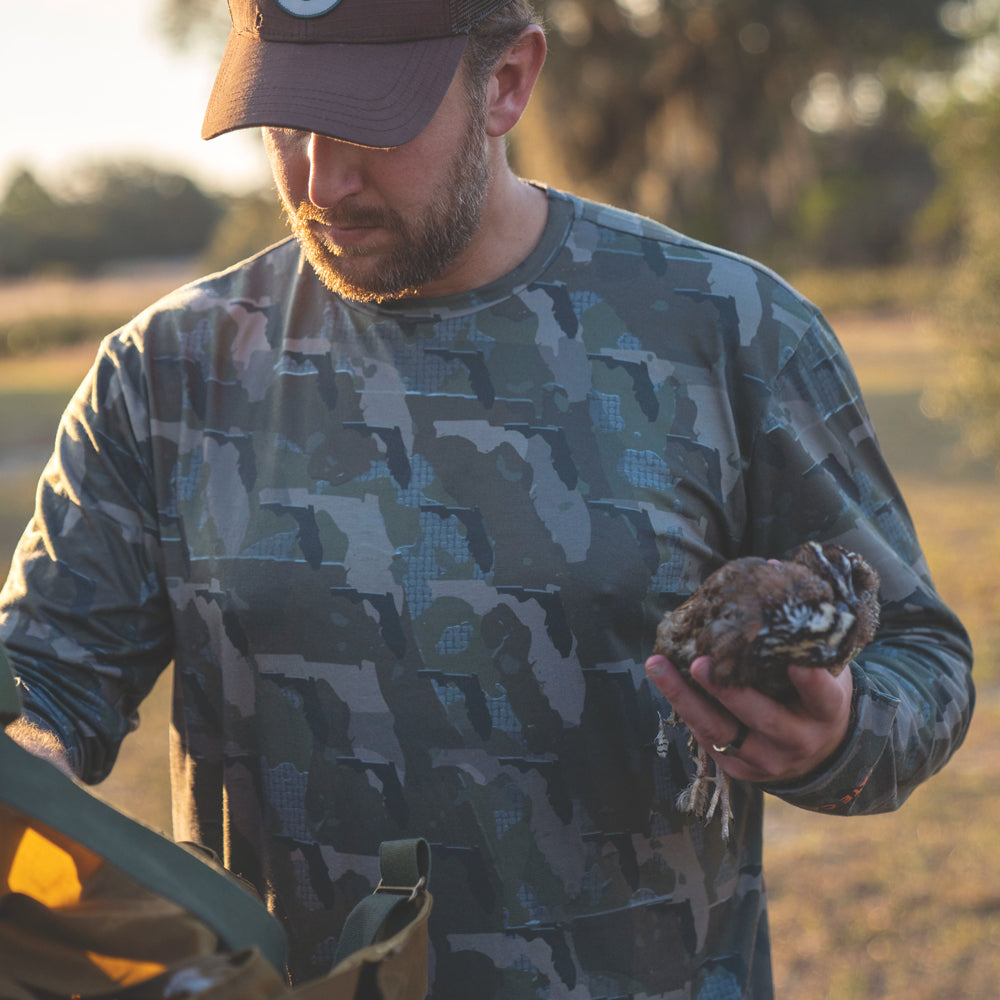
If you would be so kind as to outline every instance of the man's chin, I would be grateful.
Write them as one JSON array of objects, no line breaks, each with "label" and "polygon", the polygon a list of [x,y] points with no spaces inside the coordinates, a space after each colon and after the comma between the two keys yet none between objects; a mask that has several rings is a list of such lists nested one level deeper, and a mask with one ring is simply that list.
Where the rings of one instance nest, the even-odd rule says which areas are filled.
[{"label": "man's chin", "polygon": [[307,259],[321,282],[332,293],[348,300],[365,303],[381,302],[414,296],[418,290],[413,284],[387,282],[382,275],[368,274],[370,275],[353,274],[344,269],[332,267],[325,255],[314,255],[307,252]]}]

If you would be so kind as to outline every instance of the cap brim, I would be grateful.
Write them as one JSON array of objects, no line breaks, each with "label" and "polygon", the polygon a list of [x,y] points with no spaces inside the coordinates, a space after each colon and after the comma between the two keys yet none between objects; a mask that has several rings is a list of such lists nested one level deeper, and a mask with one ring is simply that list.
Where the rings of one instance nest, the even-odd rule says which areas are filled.
[{"label": "cap brim", "polygon": [[209,101],[201,133],[205,140],[236,129],[265,126],[301,129],[367,146],[388,147],[400,145],[415,137],[432,118],[447,91],[468,41],[467,35],[388,44],[298,43],[266,41],[232,32]]}]

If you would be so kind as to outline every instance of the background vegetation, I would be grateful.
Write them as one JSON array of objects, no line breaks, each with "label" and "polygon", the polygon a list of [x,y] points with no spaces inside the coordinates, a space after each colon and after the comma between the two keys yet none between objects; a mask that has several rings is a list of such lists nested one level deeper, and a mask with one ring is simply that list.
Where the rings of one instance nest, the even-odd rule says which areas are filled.
[{"label": "background vegetation", "polygon": [[[828,313],[856,368],[882,443],[908,502],[938,587],[969,627],[976,650],[979,705],[968,740],[951,765],[892,816],[837,821],[769,802],[766,863],[779,998],[993,998],[1000,980],[1000,868],[994,862],[1000,753],[992,734],[1000,718],[1000,613],[995,596],[1000,547],[1000,207],[1000,0],[839,0],[544,0],[552,53],[530,113],[518,128],[511,152],[522,173],[617,203],[773,264]],[[94,340],[188,277],[235,261],[286,233],[272,192],[235,199],[145,165],[97,164],[60,189],[48,189],[26,164],[0,191],[0,567],[31,510],[35,481],[51,445],[57,415],[92,359]],[[96,792],[159,829],[169,829],[166,758],[168,676],[143,708],[144,725],[127,741],[117,772]],[[215,0],[161,0],[165,23],[180,43],[217,51],[225,32],[224,7]]]}]

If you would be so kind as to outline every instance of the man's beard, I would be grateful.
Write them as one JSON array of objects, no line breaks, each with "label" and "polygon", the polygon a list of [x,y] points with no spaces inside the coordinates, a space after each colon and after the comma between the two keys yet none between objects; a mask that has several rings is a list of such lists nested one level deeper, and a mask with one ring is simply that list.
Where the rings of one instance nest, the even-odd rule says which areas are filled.
[{"label": "man's beard", "polygon": [[[472,119],[446,177],[421,215],[408,222],[393,208],[361,208],[345,204],[331,210],[321,209],[305,201],[294,207],[284,204],[293,232],[317,275],[332,292],[351,300],[368,302],[406,297],[418,293],[420,288],[439,276],[469,244],[478,229],[490,175],[484,123]],[[370,254],[363,248],[331,248],[308,223],[344,228],[373,226],[393,235],[395,244],[388,249]]]}]

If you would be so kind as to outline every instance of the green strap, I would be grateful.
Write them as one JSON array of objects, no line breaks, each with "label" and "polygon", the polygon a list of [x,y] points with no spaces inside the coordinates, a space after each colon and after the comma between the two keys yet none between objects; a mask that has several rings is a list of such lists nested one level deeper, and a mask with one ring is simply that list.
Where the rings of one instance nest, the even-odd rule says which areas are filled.
[{"label": "green strap", "polygon": [[389,841],[380,845],[380,882],[372,894],[361,900],[349,914],[342,931],[334,959],[334,966],[357,951],[379,940],[387,938],[403,929],[419,909],[420,897],[427,887],[430,870],[430,850],[426,839],[416,839]]},{"label": "green strap", "polygon": [[21,715],[21,706],[13,673],[6,651],[0,643],[0,727],[4,726]]},{"label": "green strap", "polygon": [[154,892],[177,903],[212,927],[227,948],[234,951],[256,945],[267,960],[279,971],[284,970],[286,945],[283,928],[261,903],[228,875],[216,870],[185,849],[97,799],[48,762],[33,756],[0,732],[0,800],[16,810],[62,832]]},{"label": "green strap", "polygon": [[[264,956],[280,973],[285,969],[286,943],[283,928],[263,905],[232,878],[214,869],[188,851],[94,797],[47,761],[37,758],[0,732],[0,802],[65,834],[151,890],[174,901],[209,925],[229,949],[236,950],[256,945]],[[10,722],[22,713],[13,673],[6,651],[0,642],[0,725]]]},{"label": "green strap", "polygon": [[380,846],[380,885],[375,891],[407,891],[411,893],[426,887],[430,872],[430,852],[428,842],[422,838],[382,842]]}]

